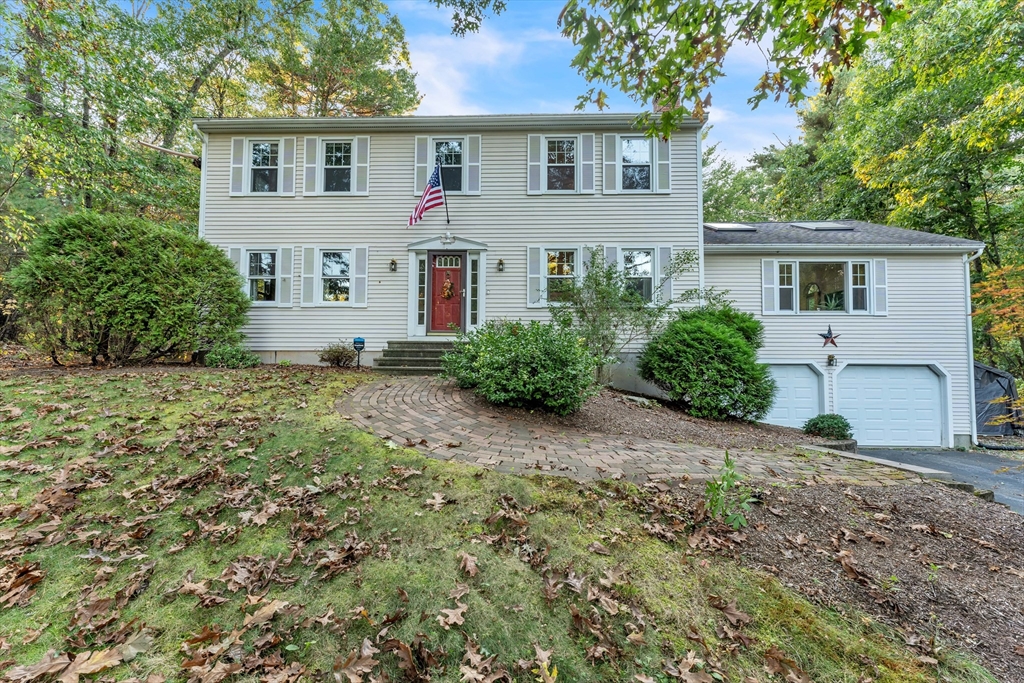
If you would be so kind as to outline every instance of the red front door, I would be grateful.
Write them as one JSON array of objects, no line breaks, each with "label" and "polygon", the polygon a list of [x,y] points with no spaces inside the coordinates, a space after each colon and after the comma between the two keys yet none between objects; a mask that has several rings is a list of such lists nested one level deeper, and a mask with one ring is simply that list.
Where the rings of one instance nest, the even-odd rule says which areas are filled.
[{"label": "red front door", "polygon": [[431,258],[432,269],[431,282],[432,299],[431,303],[430,332],[452,332],[451,325],[458,329],[462,324],[462,311],[463,293],[462,277],[464,256],[460,254],[434,254]]}]

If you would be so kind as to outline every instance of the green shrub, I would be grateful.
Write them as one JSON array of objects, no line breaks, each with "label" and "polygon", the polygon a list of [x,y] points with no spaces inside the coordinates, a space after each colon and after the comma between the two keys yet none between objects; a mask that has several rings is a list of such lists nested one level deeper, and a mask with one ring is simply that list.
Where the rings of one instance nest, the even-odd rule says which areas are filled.
[{"label": "green shrub", "polygon": [[[756,347],[747,341],[748,336],[756,341],[761,335],[752,331],[749,321],[739,313],[717,313],[708,308],[693,315],[681,315],[671,322],[664,331],[647,344],[639,357],[638,368],[641,376],[666,391],[671,399],[681,404],[694,416],[720,420],[731,418],[754,420],[762,418],[772,408],[776,387],[767,365],[756,362]],[[737,325],[729,324],[732,319],[739,321]]]},{"label": "green shrub", "polygon": [[682,310],[677,313],[677,318],[682,320],[705,319],[719,322],[737,330],[750,345],[756,350],[763,346],[764,335],[763,326],[752,314],[739,311],[727,304],[705,306]]},{"label": "green shrub", "polygon": [[134,218],[83,212],[43,225],[27,251],[27,257],[12,271],[12,284],[27,326],[27,340],[49,353],[54,360],[66,353],[76,353],[118,364],[150,361],[163,356],[182,355],[240,341],[249,303],[236,268],[218,248],[194,236]]},{"label": "green shrub", "polygon": [[351,346],[339,341],[322,348],[318,352],[318,356],[320,361],[334,367],[350,367],[356,362],[357,352]]},{"label": "green shrub", "polygon": [[499,321],[489,321],[483,327],[458,339],[454,350],[443,357],[444,375],[455,379],[460,387],[474,387],[476,392],[492,403],[525,408],[539,408],[562,415],[578,410],[595,391],[595,373],[597,362],[582,339],[568,329],[551,323]]},{"label": "green shrub", "polygon": [[807,420],[803,427],[803,432],[806,434],[837,440],[843,440],[852,438],[852,427],[846,418],[841,415],[832,413],[833,414],[822,414]]},{"label": "green shrub", "polygon": [[241,344],[222,344],[215,347],[206,354],[204,363],[207,367],[237,369],[254,367],[260,365],[262,361],[258,355]]}]

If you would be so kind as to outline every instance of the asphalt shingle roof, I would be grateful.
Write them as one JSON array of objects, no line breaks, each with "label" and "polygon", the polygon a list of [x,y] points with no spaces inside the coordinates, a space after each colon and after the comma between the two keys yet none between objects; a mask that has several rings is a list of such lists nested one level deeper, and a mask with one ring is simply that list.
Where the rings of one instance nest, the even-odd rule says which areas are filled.
[{"label": "asphalt shingle roof", "polygon": [[[843,228],[825,229],[810,229],[797,224],[826,223],[822,221],[706,224],[704,228],[704,241],[706,246],[729,246],[733,245],[772,246],[820,245],[861,247],[866,246],[937,247],[962,247],[965,252],[977,250],[985,245],[980,242],[932,233],[852,220],[836,220],[827,223],[838,224]],[[737,226],[732,229],[713,229],[713,225]]]}]

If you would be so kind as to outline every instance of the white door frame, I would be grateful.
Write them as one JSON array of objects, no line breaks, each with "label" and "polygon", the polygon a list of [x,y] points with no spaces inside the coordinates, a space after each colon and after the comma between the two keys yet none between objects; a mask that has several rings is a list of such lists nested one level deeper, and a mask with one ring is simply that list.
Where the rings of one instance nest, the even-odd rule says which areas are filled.
[{"label": "white door frame", "polygon": [[[418,315],[418,280],[420,259],[427,259],[430,252],[465,252],[468,260],[479,259],[478,304],[478,325],[466,325],[466,329],[470,330],[483,324],[486,319],[486,264],[487,244],[460,237],[447,232],[442,235],[408,244],[409,258],[408,315],[407,338],[428,338],[426,320],[430,315],[425,316],[424,324],[419,324]],[[465,285],[467,293],[465,300],[465,319],[469,320],[469,308],[471,304],[469,297],[469,263],[467,263]],[[427,297],[425,305],[430,308],[430,267],[427,263]]]}]

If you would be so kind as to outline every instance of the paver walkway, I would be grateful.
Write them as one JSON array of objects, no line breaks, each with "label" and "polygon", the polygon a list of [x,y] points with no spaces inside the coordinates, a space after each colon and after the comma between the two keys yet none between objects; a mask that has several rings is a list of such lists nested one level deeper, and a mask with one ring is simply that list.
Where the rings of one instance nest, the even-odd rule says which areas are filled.
[{"label": "paver walkway", "polygon": [[[541,471],[579,479],[624,478],[636,481],[671,478],[707,479],[717,473],[724,459],[724,451],[708,447],[597,433],[570,432],[543,425],[511,421],[486,407],[451,382],[429,377],[396,377],[359,386],[337,402],[337,409],[357,426],[403,446],[414,447],[429,456],[444,460],[455,460],[507,472]],[[795,449],[791,451],[731,451],[738,471],[752,478],[885,485],[920,481],[915,475],[869,463],[826,454]]]}]

